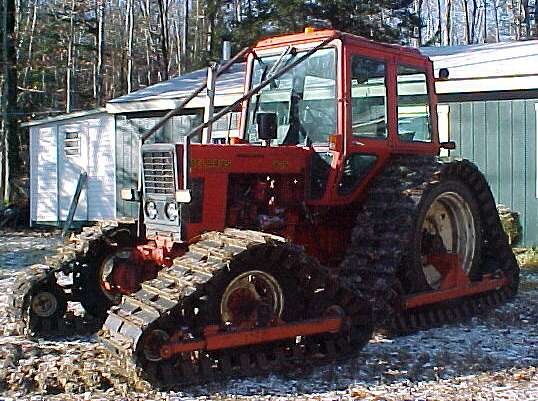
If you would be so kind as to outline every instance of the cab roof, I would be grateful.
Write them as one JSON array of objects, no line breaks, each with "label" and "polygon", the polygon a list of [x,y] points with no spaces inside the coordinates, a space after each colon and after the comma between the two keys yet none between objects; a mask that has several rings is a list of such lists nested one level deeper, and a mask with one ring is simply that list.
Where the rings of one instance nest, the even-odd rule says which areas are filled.
[{"label": "cab roof", "polygon": [[262,49],[279,47],[287,45],[298,44],[312,42],[318,42],[333,36],[337,39],[341,39],[346,44],[354,44],[363,47],[371,48],[398,55],[406,54],[424,59],[428,59],[420,53],[418,49],[405,46],[378,42],[367,38],[352,34],[330,29],[316,30],[311,31],[305,30],[305,32],[292,34],[287,34],[273,37],[261,40],[256,44],[255,49]]}]

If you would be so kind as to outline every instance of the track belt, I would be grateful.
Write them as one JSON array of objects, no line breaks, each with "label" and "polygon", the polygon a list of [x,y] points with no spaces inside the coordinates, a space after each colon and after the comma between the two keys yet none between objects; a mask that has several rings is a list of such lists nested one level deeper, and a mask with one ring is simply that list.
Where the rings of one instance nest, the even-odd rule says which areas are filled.
[{"label": "track belt", "polygon": [[[203,350],[185,353],[174,359],[165,359],[152,362],[140,357],[144,335],[154,328],[162,327],[182,321],[196,326],[193,308],[199,308],[200,317],[207,311],[201,300],[214,301],[207,290],[217,280],[222,280],[227,273],[230,261],[241,256],[246,250],[258,247],[263,252],[287,252],[291,249],[298,257],[293,260],[293,266],[286,266],[286,258],[281,268],[296,272],[303,281],[302,287],[317,286],[329,280],[328,273],[313,259],[305,255],[295,247],[285,243],[282,238],[258,232],[228,229],[224,233],[216,232],[208,233],[184,255],[176,259],[171,267],[161,270],[156,279],[146,282],[139,292],[123,298],[122,304],[112,308],[100,334],[100,339],[111,353],[108,363],[114,373],[123,376],[136,388],[144,388],[150,382],[165,388],[210,381],[217,379],[246,376],[299,368],[303,369],[317,363],[349,355],[360,350],[371,334],[371,325],[351,340],[348,334],[329,334],[306,336],[268,343],[211,351]],[[363,316],[355,296],[350,291],[333,284],[326,285],[327,297],[332,297],[351,314],[355,313],[354,321],[369,321],[370,316]],[[321,311],[313,309],[312,318]],[[168,316],[180,316],[167,322]],[[198,326],[203,325],[201,318]]]}]

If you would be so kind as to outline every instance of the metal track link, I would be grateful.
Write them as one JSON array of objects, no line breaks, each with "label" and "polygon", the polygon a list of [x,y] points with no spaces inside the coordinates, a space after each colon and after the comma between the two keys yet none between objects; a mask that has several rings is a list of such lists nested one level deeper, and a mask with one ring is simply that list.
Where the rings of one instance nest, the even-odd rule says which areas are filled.
[{"label": "metal track link", "polygon": [[[338,335],[320,335],[273,343],[211,352],[200,351],[187,353],[171,360],[149,361],[141,356],[141,347],[145,335],[153,329],[174,326],[189,325],[194,333],[204,327],[210,307],[216,300],[212,290],[220,281],[229,278],[232,261],[241,261],[245,252],[256,252],[259,258],[282,254],[282,269],[288,269],[291,274],[300,275],[303,287],[297,291],[313,294],[320,283],[325,284],[326,297],[331,297],[351,314],[354,322],[370,322],[352,293],[330,281],[325,270],[313,259],[307,256],[298,248],[287,243],[280,237],[252,231],[226,229],[223,233],[217,232],[208,233],[184,255],[176,259],[171,267],[161,270],[156,279],[146,282],[141,290],[134,294],[124,297],[121,305],[112,308],[99,337],[111,353],[108,365],[116,375],[121,375],[134,387],[140,390],[146,389],[150,382],[164,388],[205,382],[219,379],[254,375],[313,364],[349,355],[360,350],[370,337],[371,331],[370,325],[350,342],[350,338]],[[319,317],[321,310],[310,310],[311,317]],[[195,308],[200,311],[196,315]]]}]

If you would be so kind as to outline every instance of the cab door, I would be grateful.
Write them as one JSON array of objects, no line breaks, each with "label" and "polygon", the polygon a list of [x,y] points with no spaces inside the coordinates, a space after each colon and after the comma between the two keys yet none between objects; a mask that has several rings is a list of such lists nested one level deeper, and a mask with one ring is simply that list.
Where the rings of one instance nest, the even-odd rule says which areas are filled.
[{"label": "cab door", "polygon": [[392,142],[393,146],[393,152],[398,153],[427,154],[437,155],[439,149],[438,140],[437,124],[436,103],[432,65],[429,60],[401,56],[397,59],[394,67],[395,81],[395,92],[396,107],[394,111],[396,118],[396,133]]},{"label": "cab door", "polygon": [[395,119],[390,107],[394,102],[393,77],[394,61],[391,55],[371,48],[363,48],[359,46],[347,46],[345,54],[345,100],[344,114],[346,122],[344,129],[344,155],[336,188],[336,199],[343,203],[347,203],[357,198],[365,187],[382,167],[390,155],[391,147],[391,141],[395,133]]}]

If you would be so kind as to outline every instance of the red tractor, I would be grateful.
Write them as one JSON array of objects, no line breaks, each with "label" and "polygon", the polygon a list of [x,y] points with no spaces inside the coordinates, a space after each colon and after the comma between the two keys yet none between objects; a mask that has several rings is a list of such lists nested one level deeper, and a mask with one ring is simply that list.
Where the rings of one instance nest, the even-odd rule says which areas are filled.
[{"label": "red tractor", "polygon": [[[307,31],[303,33],[266,39],[234,59],[247,56],[245,95],[188,134],[182,144],[150,144],[141,146],[142,179],[138,190],[122,191],[126,198],[142,203],[137,235],[128,227],[109,229],[111,240],[96,239],[107,251],[90,255],[82,247],[97,248],[85,239],[74,252],[85,253],[85,260],[67,258],[75,277],[87,277],[73,286],[83,302],[99,312],[111,306],[100,336],[128,377],[141,372],[165,386],[290,367],[290,363],[322,361],[359,351],[376,327],[385,327],[397,332],[408,332],[465,318],[503,302],[518,290],[518,266],[501,226],[492,195],[484,176],[467,160],[442,161],[438,156],[441,148],[453,148],[453,143],[439,143],[432,62],[416,50],[378,43],[336,30]],[[50,309],[61,289],[53,278],[18,303],[42,325],[46,314],[59,316],[66,308]],[[240,137],[213,140],[210,125],[236,107],[242,107]],[[84,286],[91,288],[91,300],[84,293]]]}]

